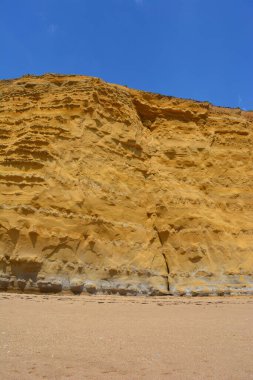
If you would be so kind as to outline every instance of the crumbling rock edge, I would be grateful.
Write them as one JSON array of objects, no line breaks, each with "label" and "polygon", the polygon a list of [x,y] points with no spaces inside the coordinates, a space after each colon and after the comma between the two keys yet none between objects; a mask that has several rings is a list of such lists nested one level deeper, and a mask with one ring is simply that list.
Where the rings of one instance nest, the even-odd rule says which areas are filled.
[{"label": "crumbling rock edge", "polygon": [[28,293],[62,293],[71,292],[74,294],[99,294],[135,296],[193,296],[198,296],[249,295],[253,295],[253,285],[251,286],[236,284],[236,279],[231,279],[234,283],[225,287],[215,283],[204,286],[188,286],[178,287],[174,286],[169,289],[165,287],[155,288],[146,282],[141,283],[125,282],[118,280],[97,280],[97,281],[78,278],[68,279],[61,276],[56,277],[52,276],[46,278],[42,276],[35,283],[31,279],[27,280],[23,278],[15,278],[17,277],[2,274],[0,278],[0,291],[16,291]]}]

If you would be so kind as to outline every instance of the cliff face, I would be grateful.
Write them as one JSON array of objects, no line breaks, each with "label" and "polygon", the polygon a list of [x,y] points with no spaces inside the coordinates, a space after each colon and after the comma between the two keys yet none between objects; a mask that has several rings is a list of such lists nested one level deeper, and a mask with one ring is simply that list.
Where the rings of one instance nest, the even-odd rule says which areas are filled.
[{"label": "cliff face", "polygon": [[147,93],[106,83],[96,77],[44,75],[40,77],[29,76],[14,80],[0,81],[0,285],[1,289],[14,288],[47,291],[57,291],[70,288],[74,291],[105,292],[156,294],[198,294],[253,291],[253,196],[252,146],[253,112],[215,107],[210,104]]}]

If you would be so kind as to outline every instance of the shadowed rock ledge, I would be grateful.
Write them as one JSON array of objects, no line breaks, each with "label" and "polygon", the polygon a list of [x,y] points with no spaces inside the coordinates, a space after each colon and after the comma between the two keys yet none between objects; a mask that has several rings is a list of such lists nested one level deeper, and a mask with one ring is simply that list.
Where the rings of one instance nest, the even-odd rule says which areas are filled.
[{"label": "shadowed rock ledge", "polygon": [[27,76],[17,79],[0,81],[0,290],[59,292],[63,290],[92,293],[167,295],[244,294],[253,292],[253,196],[252,146],[253,112],[216,107],[206,102],[200,102],[148,93],[106,83],[98,78],[47,74],[39,77]]}]

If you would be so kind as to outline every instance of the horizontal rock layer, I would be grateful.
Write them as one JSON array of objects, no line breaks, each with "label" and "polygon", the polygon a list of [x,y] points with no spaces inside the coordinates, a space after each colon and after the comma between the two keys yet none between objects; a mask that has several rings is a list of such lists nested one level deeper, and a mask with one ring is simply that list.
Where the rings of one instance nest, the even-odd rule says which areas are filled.
[{"label": "horizontal rock layer", "polygon": [[253,196],[252,144],[253,112],[216,107],[211,104],[148,93],[106,83],[100,79],[82,76],[64,76],[48,74],[40,77],[26,76],[19,79],[0,81],[0,288],[56,292],[66,289],[79,293],[83,291],[128,294],[216,294],[253,292]]}]

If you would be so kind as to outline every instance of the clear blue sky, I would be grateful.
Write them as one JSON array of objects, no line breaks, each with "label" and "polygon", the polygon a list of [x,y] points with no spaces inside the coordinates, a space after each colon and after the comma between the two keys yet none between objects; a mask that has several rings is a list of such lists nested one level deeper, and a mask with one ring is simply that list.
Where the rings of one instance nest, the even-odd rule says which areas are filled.
[{"label": "clear blue sky", "polygon": [[206,100],[218,105],[253,109],[253,0],[0,0],[0,78],[12,78],[27,74],[41,74],[47,72],[80,74],[96,76],[110,82],[122,84],[136,88],[174,96]]}]

